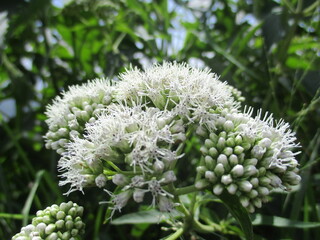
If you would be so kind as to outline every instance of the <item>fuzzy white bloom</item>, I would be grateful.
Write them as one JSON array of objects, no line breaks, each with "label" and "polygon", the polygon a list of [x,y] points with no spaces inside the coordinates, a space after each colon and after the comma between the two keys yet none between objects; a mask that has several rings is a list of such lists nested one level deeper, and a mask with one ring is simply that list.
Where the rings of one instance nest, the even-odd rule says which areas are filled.
[{"label": "fuzzy white bloom", "polygon": [[113,90],[113,86],[110,85],[110,81],[106,79],[96,79],[80,86],[71,86],[68,91],[62,93],[62,95],[55,98],[52,104],[48,106],[46,113],[47,117],[46,123],[48,124],[49,130],[45,137],[47,143],[45,147],[50,148],[58,151],[59,154],[63,153],[66,145],[69,141],[71,137],[81,135],[83,132],[84,123],[94,121],[98,113],[108,105],[111,103]]},{"label": "fuzzy white bloom", "polygon": [[189,115],[189,112],[201,107],[205,109],[238,108],[238,103],[233,99],[231,88],[227,87],[226,83],[221,82],[216,74],[211,73],[209,69],[202,70],[190,67],[185,64],[183,64],[165,62],[161,65],[155,65],[143,72],[137,69],[131,69],[120,75],[121,80],[116,91],[118,98],[123,100],[132,99],[139,99],[142,95],[148,98],[158,109],[171,109],[175,107],[177,114]]}]

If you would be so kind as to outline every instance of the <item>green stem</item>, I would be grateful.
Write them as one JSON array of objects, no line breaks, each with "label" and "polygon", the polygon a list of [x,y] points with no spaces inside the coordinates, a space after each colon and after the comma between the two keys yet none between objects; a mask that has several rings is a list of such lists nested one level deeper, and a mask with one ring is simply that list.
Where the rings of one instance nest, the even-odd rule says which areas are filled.
[{"label": "green stem", "polygon": [[174,240],[180,237],[183,233],[183,228],[181,228],[176,231],[176,232],[165,238],[163,239],[166,240]]},{"label": "green stem", "polygon": [[198,189],[194,186],[196,185],[191,185],[189,186],[175,189],[175,195],[183,195],[194,192],[198,191]]}]

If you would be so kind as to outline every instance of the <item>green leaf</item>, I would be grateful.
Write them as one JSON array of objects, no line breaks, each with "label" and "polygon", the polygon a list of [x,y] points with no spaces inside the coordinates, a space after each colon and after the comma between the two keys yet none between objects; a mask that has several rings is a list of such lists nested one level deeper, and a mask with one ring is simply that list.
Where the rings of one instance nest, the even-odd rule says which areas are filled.
[{"label": "green leaf", "polygon": [[251,220],[247,211],[241,204],[239,199],[237,196],[229,194],[228,192],[224,191],[219,197],[226,206],[235,219],[237,220],[241,227],[245,235],[247,240],[253,240],[253,232]]},{"label": "green leaf", "polygon": [[275,216],[268,216],[260,214],[256,214],[254,215],[253,216],[253,220],[252,224],[255,225],[265,225],[278,227],[291,228],[300,228],[304,229],[311,228],[315,228],[320,227],[320,223],[318,222],[306,222],[291,220],[286,218]]},{"label": "green leaf", "polygon": [[111,222],[113,225],[132,224],[138,224],[147,223],[154,224],[162,222],[166,219],[168,218],[172,218],[176,217],[180,215],[178,212],[168,213],[163,213],[159,211],[155,210],[151,210],[147,211],[143,211],[127,214],[120,217],[116,219]]}]

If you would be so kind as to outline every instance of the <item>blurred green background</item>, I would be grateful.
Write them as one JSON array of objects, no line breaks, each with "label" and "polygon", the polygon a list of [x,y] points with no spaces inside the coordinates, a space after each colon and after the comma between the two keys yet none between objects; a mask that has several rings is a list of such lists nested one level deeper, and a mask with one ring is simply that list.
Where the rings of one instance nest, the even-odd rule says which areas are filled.
[{"label": "blurred green background", "polygon": [[[59,155],[44,148],[43,136],[46,131],[44,110],[53,98],[71,85],[80,84],[96,77],[115,77],[130,65],[145,68],[156,62],[169,61],[187,62],[192,66],[203,68],[208,67],[221,76],[221,80],[226,81],[241,90],[246,99],[246,104],[274,113],[275,118],[290,122],[301,144],[299,159],[303,179],[301,185],[290,194],[273,193],[273,200],[252,216],[256,239],[320,239],[320,84],[320,1],[314,0],[219,0],[194,0],[190,1],[176,0],[69,0],[1,0],[0,8],[0,239],[10,239],[24,225],[28,223],[37,210],[61,201],[72,200],[85,207],[86,239],[159,239],[169,233],[161,231],[161,225],[144,224],[115,226],[103,223],[107,206],[97,203],[109,198],[107,194],[97,195],[95,189],[88,189],[84,196],[80,191],[67,196],[62,195],[68,188],[59,188],[56,166]],[[240,239],[240,237],[215,234],[198,235],[198,239]],[[230,217],[226,215],[217,222]],[[130,206],[123,211],[130,212]]]}]

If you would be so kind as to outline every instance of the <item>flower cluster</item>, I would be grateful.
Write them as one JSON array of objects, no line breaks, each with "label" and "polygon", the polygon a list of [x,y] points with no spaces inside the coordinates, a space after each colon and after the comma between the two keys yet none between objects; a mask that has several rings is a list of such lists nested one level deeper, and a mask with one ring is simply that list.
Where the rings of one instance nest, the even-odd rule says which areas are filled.
[{"label": "flower cluster", "polygon": [[120,81],[115,81],[111,86],[107,80],[96,80],[82,86],[74,87],[56,99],[47,111],[49,130],[46,136],[47,147],[54,149],[62,156],[57,165],[62,177],[59,185],[72,185],[67,193],[77,190],[83,191],[84,187],[94,187],[105,188],[107,180],[111,180],[118,187],[116,192],[104,189],[111,197],[110,203],[112,211],[121,210],[131,198],[137,203],[144,202],[146,193],[152,197],[151,205],[156,206],[162,211],[171,211],[178,203],[174,202],[175,186],[182,183],[175,175],[181,170],[176,167],[177,161],[186,161],[183,151],[186,143],[191,137],[196,137],[204,143],[197,155],[199,159],[197,166],[198,181],[194,183],[198,190],[212,189],[213,194],[218,196],[225,190],[240,197],[242,205],[252,212],[264,202],[273,188],[282,188],[288,190],[300,181],[294,149],[298,146],[294,134],[289,130],[289,125],[280,120],[276,125],[271,115],[266,115],[263,119],[259,111],[256,117],[252,116],[253,109],[240,112],[240,105],[244,99],[238,90],[220,81],[216,75],[207,70],[194,69],[185,64],[165,63],[143,71],[132,68],[119,76]]},{"label": "flower cluster", "polygon": [[290,150],[296,147],[294,134],[288,129],[289,125],[281,121],[274,127],[273,119],[271,115],[266,115],[261,121],[261,112],[255,118],[251,117],[252,108],[247,113],[243,113],[223,111],[216,125],[216,129],[213,133],[208,131],[208,138],[204,139],[204,144],[200,150],[203,154],[204,160],[197,170],[203,178],[196,185],[200,188],[204,185],[212,184],[214,194],[219,195],[225,190],[232,194],[237,194],[240,198],[241,204],[249,210],[249,212],[254,212],[255,208],[260,208],[263,202],[268,201],[267,197],[272,189],[279,188],[289,190],[292,185],[297,185],[300,181],[295,154]]},{"label": "flower cluster", "polygon": [[84,233],[84,229],[85,225],[81,219],[83,212],[83,207],[79,206],[75,203],[70,201],[67,203],[62,203],[58,206],[59,205],[53,205],[37,212],[35,217],[32,219],[32,223],[24,227],[22,227],[21,232],[12,237],[12,240],[57,240],[59,239],[64,240],[81,240]]}]

